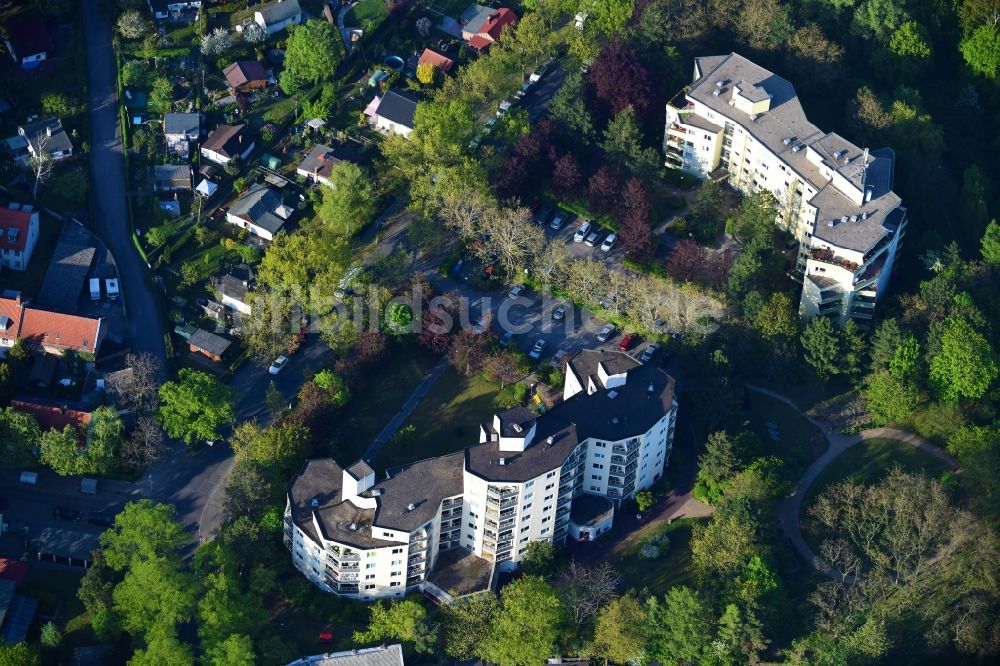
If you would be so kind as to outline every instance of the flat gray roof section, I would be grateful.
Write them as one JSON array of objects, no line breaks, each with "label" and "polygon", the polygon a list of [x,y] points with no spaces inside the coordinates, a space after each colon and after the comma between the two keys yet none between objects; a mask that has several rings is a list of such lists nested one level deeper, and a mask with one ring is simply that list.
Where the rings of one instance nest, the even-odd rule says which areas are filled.
[{"label": "flat gray roof section", "polygon": [[49,554],[53,556],[83,560],[90,560],[92,551],[99,547],[99,535],[68,529],[45,527],[36,534],[30,535],[32,544],[40,554]]},{"label": "flat gray roof section", "polygon": [[477,556],[463,548],[453,548],[446,550],[440,551],[432,571],[428,576],[428,581],[444,590],[454,597],[459,597],[489,590],[493,571],[493,563]]},{"label": "flat gray roof section", "polygon": [[76,224],[66,224],[63,229],[36,299],[37,304],[58,311],[69,313],[76,313],[80,292],[84,289],[96,252],[90,234]]},{"label": "flat gray roof section", "polygon": [[585,493],[573,499],[571,507],[571,521],[579,526],[586,526],[598,523],[614,513],[614,505],[608,498]]},{"label": "flat gray roof section", "polygon": [[292,662],[287,666],[403,666],[404,662],[401,644],[391,644],[372,648],[356,649],[348,651],[303,657]]}]

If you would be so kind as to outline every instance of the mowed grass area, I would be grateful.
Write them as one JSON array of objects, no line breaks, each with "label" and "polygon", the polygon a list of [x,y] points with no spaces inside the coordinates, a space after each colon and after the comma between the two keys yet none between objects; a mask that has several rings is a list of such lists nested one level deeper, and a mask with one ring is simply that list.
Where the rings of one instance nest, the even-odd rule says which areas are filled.
[{"label": "mowed grass area", "polygon": [[[682,585],[695,585],[690,544],[694,525],[708,519],[681,519],[670,524],[664,523],[648,525],[619,544],[608,554],[607,560],[623,577],[622,588],[626,590],[637,590],[645,588],[653,595],[661,596],[671,587]],[[670,541],[669,547],[655,560],[642,559],[639,555],[640,547],[652,538],[667,533]]]},{"label": "mowed grass area", "polygon": [[856,444],[830,463],[813,484],[805,504],[811,506],[813,498],[828,486],[846,480],[850,480],[860,484],[869,485],[876,483],[896,465],[909,472],[923,472],[934,479],[940,477],[948,468],[944,462],[909,444],[889,439],[872,439]]},{"label": "mowed grass area", "polygon": [[[797,475],[826,450],[827,442],[821,431],[794,409],[785,403],[762,393],[749,390],[751,428],[761,440],[764,448],[764,455],[775,456],[783,460],[789,467],[791,472]],[[778,440],[772,438],[768,425],[769,423],[777,426]]]},{"label": "mowed grass area", "polygon": [[490,420],[497,406],[496,400],[500,394],[499,386],[488,381],[479,373],[469,377],[461,375],[453,368],[449,367],[418,406],[406,425],[413,425],[416,432],[416,442],[402,446],[391,443],[384,448],[373,464],[377,470],[386,469],[425,458],[438,456],[461,450],[470,445],[478,443],[478,428],[480,423]]},{"label": "mowed grass area", "polygon": [[385,4],[382,0],[363,0],[350,9],[345,17],[345,26],[352,27],[360,27],[364,29],[366,33],[371,31],[378,27],[388,16]]},{"label": "mowed grass area", "polygon": [[353,395],[348,407],[344,411],[346,418],[338,424],[339,454],[343,453],[342,464],[349,465],[360,457],[388,421],[403,405],[423,378],[427,376],[438,360],[415,343],[395,347],[390,358],[379,370],[379,376]]}]

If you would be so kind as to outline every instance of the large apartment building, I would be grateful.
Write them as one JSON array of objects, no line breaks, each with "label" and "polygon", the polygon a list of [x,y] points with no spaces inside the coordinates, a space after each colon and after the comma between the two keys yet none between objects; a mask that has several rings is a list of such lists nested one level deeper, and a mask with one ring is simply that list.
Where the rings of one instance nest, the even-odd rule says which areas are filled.
[{"label": "large apartment building", "polygon": [[659,479],[671,453],[677,409],[673,378],[653,364],[643,365],[623,352],[583,350],[568,359],[563,402],[540,415],[520,407],[499,412],[480,427],[479,442],[461,452],[425,460],[386,473],[388,477],[376,483],[374,470],[362,460],[344,469],[331,459],[309,460],[289,486],[285,517],[285,541],[297,568],[322,590],[364,600],[404,595],[408,590],[430,586],[439,553],[459,549],[491,568],[514,569],[532,541],[591,540],[610,527],[616,506]]},{"label": "large apartment building", "polygon": [[766,190],[773,194],[779,207],[778,224],[794,236],[799,244],[795,275],[803,284],[799,310],[803,317],[828,316],[843,325],[849,318],[866,327],[880,298],[886,290],[908,217],[892,187],[895,155],[889,147],[872,151],[860,148],[836,133],[824,132],[808,121],[791,83],[737,54],[695,58],[693,82],[667,103],[664,145],[666,165],[705,178],[726,178],[733,187],[744,193]]}]

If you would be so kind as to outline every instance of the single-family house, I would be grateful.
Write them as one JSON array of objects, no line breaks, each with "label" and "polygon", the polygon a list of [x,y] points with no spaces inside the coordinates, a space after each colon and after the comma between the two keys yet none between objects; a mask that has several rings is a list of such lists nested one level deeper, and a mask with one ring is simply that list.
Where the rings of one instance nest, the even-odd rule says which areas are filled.
[{"label": "single-family house", "polygon": [[186,9],[197,9],[201,7],[201,0],[146,0],[154,19],[163,20],[168,18],[172,15],[178,15]]},{"label": "single-family house", "polygon": [[266,87],[269,81],[269,76],[261,62],[254,60],[236,61],[222,70],[232,93],[245,92]]},{"label": "single-family house", "polygon": [[502,32],[518,20],[518,16],[509,8],[501,7],[496,9],[479,5],[474,3],[462,14],[459,20],[462,31],[462,38],[471,46],[479,50],[483,50],[499,39]]},{"label": "single-family house", "polygon": [[340,158],[336,157],[332,148],[322,144],[315,144],[296,168],[296,173],[308,180],[321,183],[328,186],[332,185],[329,179],[333,167],[342,161]]},{"label": "single-family house", "polygon": [[232,341],[224,337],[199,328],[191,336],[188,340],[189,349],[191,352],[200,354],[210,359],[215,362],[220,362],[223,356],[232,343]]},{"label": "single-family house", "polygon": [[418,60],[418,66],[428,64],[434,67],[443,74],[448,74],[455,64],[453,60],[429,48],[425,48]]},{"label": "single-family house", "polygon": [[304,19],[298,0],[279,0],[259,8],[254,15],[254,21],[266,30],[269,35],[276,33],[292,25],[302,23]]},{"label": "single-family house", "polygon": [[239,227],[248,229],[250,233],[269,241],[280,231],[293,212],[292,208],[284,204],[280,195],[274,190],[264,184],[253,184],[239,199],[226,214],[227,221]]},{"label": "single-family house", "polygon": [[44,153],[56,160],[65,159],[71,157],[73,153],[73,146],[70,138],[63,127],[60,118],[51,118],[18,127],[18,134],[26,140],[29,154],[35,158]]},{"label": "single-family house", "polygon": [[252,308],[249,302],[248,295],[253,289],[255,285],[255,280],[253,272],[250,266],[244,264],[221,276],[216,283],[216,288],[220,295],[222,304],[245,315],[250,315]]},{"label": "single-family house", "polygon": [[192,168],[188,165],[155,165],[153,168],[153,189],[157,192],[165,192],[188,191],[192,190]]},{"label": "single-family house", "polygon": [[49,53],[54,49],[42,19],[34,18],[7,27],[6,34],[4,41],[8,52],[16,63],[24,69],[31,69],[38,66],[41,62],[47,59]]},{"label": "single-family house", "polygon": [[0,265],[5,269],[22,271],[27,268],[39,236],[40,229],[38,211],[28,204],[11,203],[7,208],[0,209]]},{"label": "single-family house", "polygon": [[251,137],[246,124],[236,125],[219,125],[208,137],[201,147],[201,155],[207,159],[218,164],[225,165],[232,159],[245,160],[254,149],[255,144]]},{"label": "single-family house", "polygon": [[105,334],[104,319],[63,313],[32,305],[16,292],[5,292],[0,298],[0,348],[9,348],[19,339],[48,353],[59,354],[66,350],[96,355]]},{"label": "single-family house", "polygon": [[35,417],[42,431],[54,429],[63,431],[68,425],[77,431],[81,443],[85,443],[89,439],[89,435],[92,413],[83,409],[72,408],[67,405],[24,397],[11,400],[10,407],[16,411],[30,414]]},{"label": "single-family house", "polygon": [[189,149],[189,142],[199,140],[201,132],[201,117],[199,113],[166,113],[164,116],[163,127],[166,146],[169,152],[187,158]]},{"label": "single-family house", "polygon": [[380,131],[398,134],[408,137],[414,126],[414,119],[417,103],[416,99],[391,89],[380,97],[376,96],[369,104],[365,111],[370,123]]}]

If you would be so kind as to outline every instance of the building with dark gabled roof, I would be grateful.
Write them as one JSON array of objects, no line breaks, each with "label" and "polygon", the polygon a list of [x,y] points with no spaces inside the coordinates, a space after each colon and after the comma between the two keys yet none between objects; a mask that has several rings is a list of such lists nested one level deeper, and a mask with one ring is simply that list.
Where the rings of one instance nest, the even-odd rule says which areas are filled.
[{"label": "building with dark gabled roof", "polygon": [[220,362],[222,357],[231,345],[232,341],[227,338],[199,328],[191,336],[187,341],[191,352],[200,354],[210,359],[215,362]]},{"label": "building with dark gabled roof", "polygon": [[18,127],[18,134],[25,138],[30,155],[36,158],[43,153],[56,160],[65,159],[71,157],[73,153],[73,146],[70,138],[63,127],[61,120],[57,118],[50,118]]},{"label": "building with dark gabled roof", "polygon": [[259,61],[253,60],[236,61],[226,67],[223,72],[232,93],[247,92],[268,86],[269,77],[264,67]]},{"label": "building with dark gabled roof", "polygon": [[46,60],[53,47],[50,37],[41,18],[33,18],[8,26],[4,38],[8,53],[16,63],[20,64],[23,69],[31,69],[38,66],[42,61]]},{"label": "building with dark gabled roof", "polygon": [[390,89],[380,97],[376,96],[368,106],[365,112],[372,124],[380,131],[408,136],[413,129],[417,100],[409,95]]},{"label": "building with dark gabled roof", "polygon": [[217,127],[208,137],[201,147],[201,155],[211,161],[221,165],[227,164],[231,159],[246,160],[255,147],[255,143],[250,135],[247,124],[228,125],[222,124]]},{"label": "building with dark gabled roof", "polygon": [[297,166],[296,173],[305,178],[331,186],[329,178],[334,167],[343,161],[331,147],[321,144],[316,144],[310,150],[304,159]]},{"label": "building with dark gabled roof", "polygon": [[277,1],[259,8],[254,15],[254,21],[266,30],[269,35],[276,33],[293,25],[301,23],[304,19],[298,0],[277,0]]},{"label": "building with dark gabled roof", "polygon": [[[479,442],[459,452],[389,470],[380,482],[368,461],[359,461],[344,469],[331,459],[309,461],[290,484],[285,515],[285,545],[292,551],[294,565],[321,589],[354,598],[367,599],[402,596],[417,588],[447,602],[452,596],[427,579],[442,552],[456,549],[494,569],[509,570],[517,566],[530,542],[595,538],[610,527],[616,507],[661,478],[672,448],[677,409],[673,378],[655,364],[640,365],[624,352],[584,351],[570,358],[564,402],[539,415],[521,406],[500,411],[480,427]],[[579,524],[572,523],[574,506]]]},{"label": "building with dark gabled roof", "polygon": [[274,235],[280,231],[293,213],[293,209],[285,204],[280,194],[266,185],[257,183],[253,185],[246,191],[226,214],[227,221],[237,226],[248,229],[252,234],[267,240],[273,240]]}]

